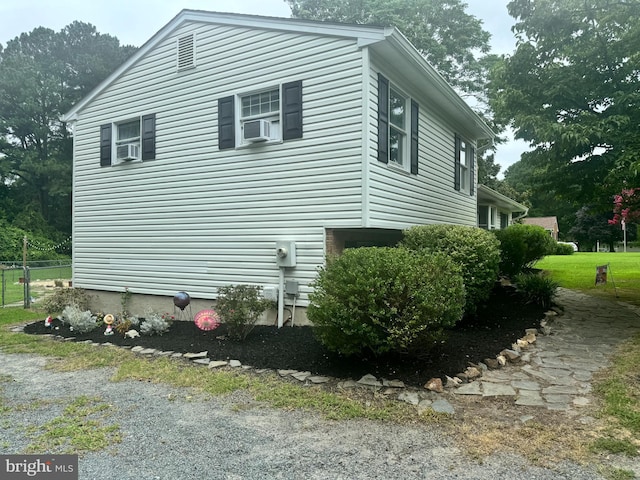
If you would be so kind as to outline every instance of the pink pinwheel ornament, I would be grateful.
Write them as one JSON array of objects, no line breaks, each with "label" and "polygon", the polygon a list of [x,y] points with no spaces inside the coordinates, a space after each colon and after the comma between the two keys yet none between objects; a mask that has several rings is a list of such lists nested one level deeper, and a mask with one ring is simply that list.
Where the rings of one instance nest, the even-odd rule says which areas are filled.
[{"label": "pink pinwheel ornament", "polygon": [[202,330],[207,331],[216,329],[220,325],[220,321],[219,316],[215,311],[211,309],[199,311],[195,316],[194,321],[197,327]]}]

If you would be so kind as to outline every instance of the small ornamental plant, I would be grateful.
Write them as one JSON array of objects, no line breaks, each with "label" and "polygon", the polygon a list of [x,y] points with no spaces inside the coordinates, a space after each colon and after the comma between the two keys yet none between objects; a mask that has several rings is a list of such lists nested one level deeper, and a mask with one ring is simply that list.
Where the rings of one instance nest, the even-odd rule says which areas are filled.
[{"label": "small ornamental plant", "polygon": [[261,288],[257,286],[247,285],[230,285],[221,287],[217,290],[219,295],[216,303],[215,310],[226,325],[228,335],[232,338],[238,340],[244,340],[254,327],[260,317],[273,303],[261,296]]},{"label": "small ornamental plant", "polygon": [[161,335],[167,331],[175,318],[174,316],[167,313],[161,314],[151,311],[146,311],[144,320],[140,324],[140,333],[144,335]]},{"label": "small ornamental plant", "polygon": [[62,312],[62,321],[70,326],[70,329],[79,333],[86,333],[98,327],[97,318],[88,310],[84,311],[76,305],[67,305]]}]

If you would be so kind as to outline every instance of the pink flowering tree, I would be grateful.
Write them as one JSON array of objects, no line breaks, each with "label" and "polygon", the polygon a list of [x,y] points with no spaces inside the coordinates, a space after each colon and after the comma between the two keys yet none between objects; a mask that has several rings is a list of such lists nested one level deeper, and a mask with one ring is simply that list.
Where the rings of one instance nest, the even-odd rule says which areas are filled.
[{"label": "pink flowering tree", "polygon": [[614,206],[613,211],[614,215],[613,219],[609,220],[609,224],[615,225],[619,224],[623,221],[626,223],[640,223],[640,187],[638,188],[623,189],[619,194],[614,196]]}]

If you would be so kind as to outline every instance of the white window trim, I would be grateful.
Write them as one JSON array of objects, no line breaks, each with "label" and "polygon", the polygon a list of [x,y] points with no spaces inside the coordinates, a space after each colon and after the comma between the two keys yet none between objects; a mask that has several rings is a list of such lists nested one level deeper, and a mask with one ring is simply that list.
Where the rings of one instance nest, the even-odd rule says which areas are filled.
[{"label": "white window trim", "polygon": [[[249,148],[264,145],[269,145],[283,142],[282,135],[282,113],[283,109],[282,102],[282,83],[275,84],[270,84],[260,88],[244,91],[236,94],[235,108],[236,136],[236,148]],[[276,90],[278,91],[279,107],[278,111],[244,117],[242,110],[242,99],[252,95],[255,95]],[[266,120],[270,123],[270,136],[269,140],[258,142],[251,142],[244,139],[244,122],[261,119]]]},{"label": "white window trim", "polygon": [[[112,152],[112,166],[143,161],[142,160],[142,116],[130,117],[122,120],[116,121],[112,123],[112,140],[111,144]],[[121,139],[118,138],[119,131],[118,127],[125,124],[133,122],[137,120],[138,122],[139,132],[138,136]],[[124,145],[137,145],[138,154],[137,158],[132,160],[118,159],[117,151],[119,146],[123,146]]]},{"label": "white window trim", "polygon": [[[410,173],[411,169],[411,148],[410,144],[411,128],[411,96],[402,89],[394,82],[388,78],[388,90],[387,95],[388,99],[387,112],[388,110],[387,133],[387,158],[388,160],[387,167],[405,173]],[[405,127],[401,128],[392,123],[391,93],[392,89],[405,99],[404,113]],[[400,132],[402,136],[402,143],[401,147],[402,153],[402,164],[392,160],[391,153],[391,132],[392,128]]]}]

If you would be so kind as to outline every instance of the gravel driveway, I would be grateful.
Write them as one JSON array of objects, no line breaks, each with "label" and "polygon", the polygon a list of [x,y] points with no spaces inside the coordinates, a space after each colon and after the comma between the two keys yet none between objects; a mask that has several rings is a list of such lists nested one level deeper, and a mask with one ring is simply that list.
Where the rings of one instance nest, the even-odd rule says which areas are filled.
[{"label": "gravel driveway", "polygon": [[5,406],[36,405],[28,409],[10,408],[0,415],[0,454],[20,453],[30,442],[25,436],[25,428],[42,424],[60,415],[64,407],[81,395],[95,396],[111,406],[109,421],[119,424],[123,442],[107,450],[83,455],[79,461],[80,479],[105,480],[314,479],[502,479],[519,480],[600,479],[596,473],[571,464],[558,465],[556,471],[533,467],[518,457],[496,454],[480,463],[468,458],[434,427],[406,426],[362,420],[329,421],[309,413],[281,411],[262,407],[241,392],[225,398],[208,399],[188,390],[141,382],[110,383],[111,369],[58,373],[44,370],[45,358],[28,355],[9,355],[0,353],[0,400]]}]

